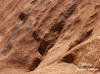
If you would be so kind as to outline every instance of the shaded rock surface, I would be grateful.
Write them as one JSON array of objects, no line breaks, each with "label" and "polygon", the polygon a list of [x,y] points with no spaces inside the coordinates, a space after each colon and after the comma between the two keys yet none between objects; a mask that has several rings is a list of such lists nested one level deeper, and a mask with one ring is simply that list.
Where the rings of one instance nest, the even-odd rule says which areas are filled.
[{"label": "shaded rock surface", "polygon": [[[98,0],[1,0],[0,3],[0,74],[100,74],[100,1]],[[84,69],[86,70],[81,70]]]}]

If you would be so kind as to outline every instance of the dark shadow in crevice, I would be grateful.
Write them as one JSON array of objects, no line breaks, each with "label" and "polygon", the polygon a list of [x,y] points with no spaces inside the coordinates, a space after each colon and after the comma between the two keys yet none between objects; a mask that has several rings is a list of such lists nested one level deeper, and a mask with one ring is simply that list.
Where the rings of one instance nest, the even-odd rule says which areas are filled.
[{"label": "dark shadow in crevice", "polygon": [[76,59],[75,58],[72,54],[67,54],[69,55],[64,56],[62,60],[61,61],[68,63],[74,63],[72,62]]},{"label": "dark shadow in crevice", "polygon": [[32,65],[30,65],[29,70],[32,71],[36,69],[41,62],[41,59],[39,58],[35,58],[33,61]]},{"label": "dark shadow in crevice", "polygon": [[65,22],[63,21],[58,22],[60,23],[54,24],[55,25],[51,27],[50,31],[52,32],[56,32],[60,33],[62,30],[65,24]]},{"label": "dark shadow in crevice", "polygon": [[91,35],[93,31],[93,29],[90,29],[88,32],[84,33],[80,36],[78,40],[77,40],[70,46],[68,50],[70,50],[74,47],[78,45],[88,39]]},{"label": "dark shadow in crevice", "polygon": [[33,36],[36,41],[40,41],[42,39],[38,36],[39,32],[40,31],[34,31],[32,35],[32,38]]},{"label": "dark shadow in crevice", "polygon": [[45,55],[43,54],[46,53],[48,45],[48,42],[43,39],[41,42],[39,47],[38,50],[41,55]]},{"label": "dark shadow in crevice", "polygon": [[37,2],[37,0],[33,0],[29,3],[33,5]]},{"label": "dark shadow in crevice", "polygon": [[23,12],[21,12],[19,16],[19,20],[23,21],[24,24],[27,20],[29,16],[30,15]]}]

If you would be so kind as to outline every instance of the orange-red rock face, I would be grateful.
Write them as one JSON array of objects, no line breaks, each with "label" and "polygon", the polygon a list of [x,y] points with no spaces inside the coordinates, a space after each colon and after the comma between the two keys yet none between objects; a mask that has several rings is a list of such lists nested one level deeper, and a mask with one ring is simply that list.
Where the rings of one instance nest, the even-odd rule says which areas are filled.
[{"label": "orange-red rock face", "polygon": [[0,74],[99,74],[100,72],[100,51],[99,53],[100,45],[100,1],[98,0],[1,0],[0,3]]}]

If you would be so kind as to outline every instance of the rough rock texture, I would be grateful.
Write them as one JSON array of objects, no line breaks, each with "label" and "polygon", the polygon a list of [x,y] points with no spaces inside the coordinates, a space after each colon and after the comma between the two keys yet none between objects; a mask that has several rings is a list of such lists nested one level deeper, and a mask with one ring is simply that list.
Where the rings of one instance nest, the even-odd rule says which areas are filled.
[{"label": "rough rock texture", "polygon": [[[0,0],[0,74],[100,74],[100,0]],[[84,69],[86,70],[81,70]]]}]

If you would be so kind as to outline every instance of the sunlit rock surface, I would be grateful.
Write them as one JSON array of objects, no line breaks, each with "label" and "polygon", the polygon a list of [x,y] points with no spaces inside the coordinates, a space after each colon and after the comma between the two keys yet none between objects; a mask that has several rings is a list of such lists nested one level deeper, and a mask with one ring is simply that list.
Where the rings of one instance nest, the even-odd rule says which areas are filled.
[{"label": "sunlit rock surface", "polygon": [[0,74],[100,74],[100,0],[0,0]]}]

